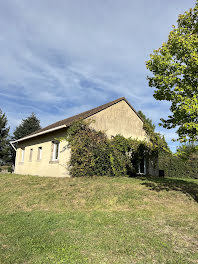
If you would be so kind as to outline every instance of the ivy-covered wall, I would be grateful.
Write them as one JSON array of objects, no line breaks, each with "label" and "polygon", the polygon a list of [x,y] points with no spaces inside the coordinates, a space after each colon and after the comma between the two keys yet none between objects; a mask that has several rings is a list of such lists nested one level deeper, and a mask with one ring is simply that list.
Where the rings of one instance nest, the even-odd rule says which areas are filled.
[{"label": "ivy-covered wall", "polygon": [[74,177],[103,175],[108,176],[130,176],[135,175],[138,170],[138,165],[143,158],[147,160],[155,160],[157,153],[156,148],[149,142],[130,138],[126,138],[120,135],[109,138],[106,134],[101,131],[97,131],[92,127],[90,126],[90,122],[80,121],[74,123],[69,128],[65,137],[61,138],[61,140],[66,140],[71,151],[71,157],[69,163],[69,167],[70,175]]}]

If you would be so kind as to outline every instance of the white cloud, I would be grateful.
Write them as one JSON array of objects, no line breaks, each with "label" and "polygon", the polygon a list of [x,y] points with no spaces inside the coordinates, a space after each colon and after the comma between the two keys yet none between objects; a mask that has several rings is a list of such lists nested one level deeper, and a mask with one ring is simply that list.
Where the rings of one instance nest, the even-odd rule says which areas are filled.
[{"label": "white cloud", "polygon": [[145,63],[153,49],[158,48],[167,38],[172,24],[176,23],[178,14],[183,12],[194,5],[194,0],[178,0],[168,1],[156,0],[150,1],[142,0],[138,1],[90,0],[79,1],[75,0],[62,0],[58,1],[50,0],[36,0],[32,1],[18,0],[8,0],[0,2],[0,28],[1,32],[0,39],[0,103],[5,112],[9,114],[9,119],[13,128],[18,122],[19,116],[24,118],[33,111],[37,113],[42,120],[43,125],[65,117],[107,102],[121,96],[125,96],[137,110],[141,109],[157,124],[161,116],[166,117],[168,110],[168,104],[155,101],[152,96],[153,90],[149,88],[146,79],[147,72]]}]

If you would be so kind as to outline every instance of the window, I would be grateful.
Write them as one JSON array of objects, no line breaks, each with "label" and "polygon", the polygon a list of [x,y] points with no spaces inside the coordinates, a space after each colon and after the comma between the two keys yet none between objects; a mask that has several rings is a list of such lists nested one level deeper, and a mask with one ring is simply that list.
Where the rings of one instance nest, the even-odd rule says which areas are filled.
[{"label": "window", "polygon": [[53,144],[52,159],[53,160],[58,160],[59,158],[59,142],[57,141],[53,141],[52,144]]},{"label": "window", "polygon": [[29,161],[32,161],[33,149],[31,147],[30,152]]},{"label": "window", "polygon": [[42,158],[42,147],[39,147],[38,150],[38,160],[41,160]]},{"label": "window", "polygon": [[22,148],[21,157],[21,162],[24,162],[25,152],[25,148]]}]

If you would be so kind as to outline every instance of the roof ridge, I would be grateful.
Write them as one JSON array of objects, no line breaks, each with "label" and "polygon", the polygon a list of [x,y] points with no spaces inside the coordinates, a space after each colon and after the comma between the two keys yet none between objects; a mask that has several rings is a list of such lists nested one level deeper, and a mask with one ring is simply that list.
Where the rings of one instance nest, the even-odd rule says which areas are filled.
[{"label": "roof ridge", "polygon": [[[114,100],[107,103],[91,109],[75,115],[62,120],[56,122],[51,124],[28,135],[28,136],[32,136],[45,131],[53,129],[53,128],[65,125],[65,127],[66,127],[70,126],[73,122],[81,118],[84,119],[89,117],[111,106],[123,100],[127,103],[130,107],[142,121],[143,121],[139,114],[138,114],[125,97],[121,97],[119,98]],[[24,141],[25,139],[27,137],[24,137]],[[22,140],[22,139],[23,138],[19,139]]]},{"label": "roof ridge", "polygon": [[[86,113],[94,112],[98,109],[101,108],[103,108],[96,112],[96,113],[102,110],[103,110],[108,107],[122,100],[126,100],[126,98],[125,97],[121,97],[119,98],[104,104],[91,109],[69,117],[62,120],[60,120],[47,126],[36,131],[31,134],[30,135],[41,132],[42,131],[45,129],[46,129],[51,126],[57,124],[57,127],[61,121],[62,122],[63,122],[70,119],[77,118],[77,117],[82,118],[80,117],[86,115]],[[87,116],[88,117],[94,114],[94,113],[91,114]],[[84,118],[86,118],[85,116]]]}]

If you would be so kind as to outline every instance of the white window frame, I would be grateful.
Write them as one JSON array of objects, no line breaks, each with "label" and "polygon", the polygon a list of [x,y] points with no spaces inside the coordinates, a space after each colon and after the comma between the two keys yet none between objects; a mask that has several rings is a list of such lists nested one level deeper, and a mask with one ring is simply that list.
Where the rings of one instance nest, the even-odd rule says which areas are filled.
[{"label": "white window frame", "polygon": [[42,147],[38,147],[38,160],[41,160],[42,158]]},{"label": "white window frame", "polygon": [[25,154],[25,148],[22,148],[21,151],[21,162],[24,162]]},{"label": "white window frame", "polygon": [[[52,161],[56,161],[59,160],[60,146],[60,142],[56,141],[52,141],[53,146],[52,149]],[[57,149],[58,147],[58,151],[57,153]],[[58,154],[57,156],[56,158],[56,154]]]}]

